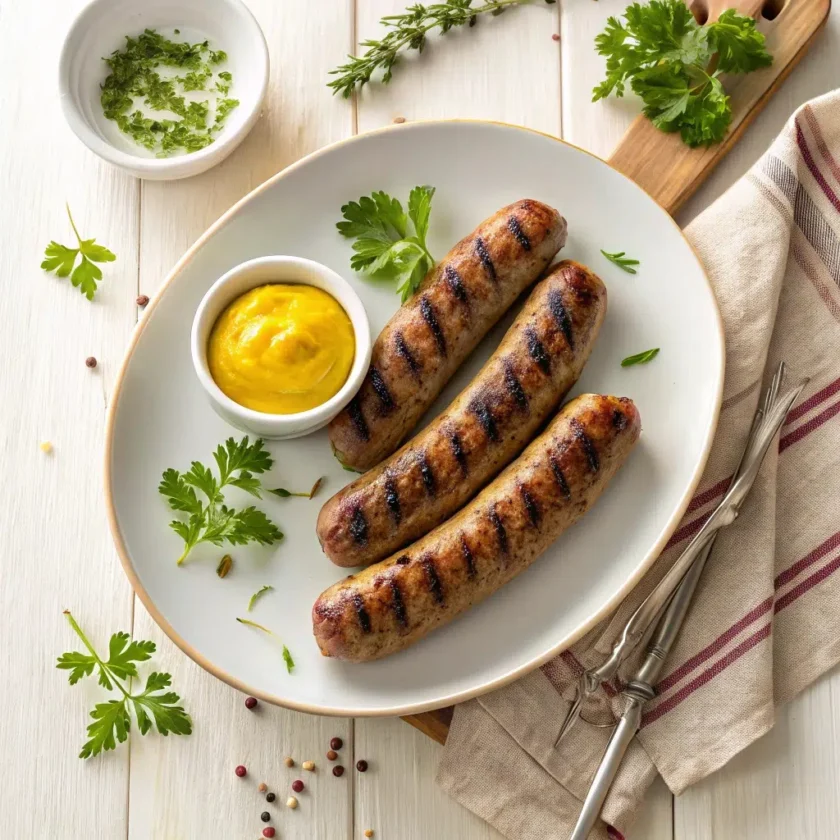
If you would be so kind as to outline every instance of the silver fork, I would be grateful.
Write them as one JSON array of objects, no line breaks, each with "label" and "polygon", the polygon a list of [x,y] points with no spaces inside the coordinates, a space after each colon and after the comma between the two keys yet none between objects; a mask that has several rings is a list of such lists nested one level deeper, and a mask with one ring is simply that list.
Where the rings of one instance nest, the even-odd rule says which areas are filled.
[{"label": "silver fork", "polygon": [[555,742],[555,748],[579,719],[583,702],[597,691],[599,685],[613,678],[624,660],[639,643],[651,625],[665,610],[682,580],[696,562],[702,568],[712,543],[720,529],[734,522],[754,482],[769,446],[784,421],[786,415],[808,381],[804,378],[779,396],[786,370],[784,363],[780,363],[756,413],[741,460],[725,496],[706,522],[672,567],[630,617],[606,661],[597,667],[588,669],[580,676],[575,697]]}]

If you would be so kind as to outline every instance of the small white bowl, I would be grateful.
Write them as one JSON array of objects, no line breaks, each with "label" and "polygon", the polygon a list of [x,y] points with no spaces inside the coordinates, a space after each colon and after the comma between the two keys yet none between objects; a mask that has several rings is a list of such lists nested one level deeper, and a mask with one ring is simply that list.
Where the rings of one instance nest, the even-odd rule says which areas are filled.
[{"label": "small white bowl", "polygon": [[[75,134],[97,155],[137,177],[153,180],[171,180],[197,175],[222,161],[242,142],[256,122],[267,90],[269,74],[268,50],[264,35],[252,14],[240,0],[93,0],[75,19],[65,39],[59,62],[59,88],[64,115]],[[125,45],[125,36],[137,36],[147,28],[157,29],[170,36],[173,28],[180,29],[182,39],[193,41],[208,38],[213,48],[225,50],[229,61],[222,67],[233,74],[232,96],[241,102],[231,113],[213,143],[197,152],[160,159],[120,132],[115,122],[105,117],[100,102],[100,87],[110,71],[102,58]]]},{"label": "small white bowl", "polygon": [[[234,267],[213,284],[200,303],[193,322],[191,337],[191,352],[194,367],[199,380],[209,397],[212,406],[223,419],[238,429],[273,439],[291,439],[314,432],[329,423],[350,401],[361,386],[370,363],[372,345],[369,324],[363,304],[348,282],[329,268],[311,260],[289,256],[266,256],[251,260]],[[307,285],[321,289],[334,297],[349,316],[355,335],[355,356],[347,380],[337,394],[321,405],[309,410],[293,414],[269,414],[246,408],[225,395],[212,378],[207,359],[207,349],[210,333],[220,314],[233,300],[253,288],[270,283]]]}]

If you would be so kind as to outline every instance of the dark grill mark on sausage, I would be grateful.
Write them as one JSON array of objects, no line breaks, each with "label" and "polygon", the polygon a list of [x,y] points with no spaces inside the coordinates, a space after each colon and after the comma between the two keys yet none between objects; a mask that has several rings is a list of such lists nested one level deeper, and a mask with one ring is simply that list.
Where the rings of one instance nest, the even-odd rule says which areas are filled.
[{"label": "dark grill mark on sausage", "polygon": [[581,444],[585,452],[590,469],[594,473],[599,470],[599,458],[592,441],[586,433],[579,421],[572,419],[570,423],[576,437]]},{"label": "dark grill mark on sausage", "polygon": [[465,535],[461,533],[460,538],[461,550],[467,569],[467,574],[469,579],[473,579],[476,575],[476,571],[474,559],[472,552],[466,541]]},{"label": "dark grill mark on sausage", "polygon": [[436,487],[435,478],[425,452],[419,454],[419,465],[424,486],[426,491],[429,496],[434,497],[436,493]]},{"label": "dark grill mark on sausage", "polygon": [[489,407],[482,399],[476,398],[470,402],[469,411],[475,415],[488,438],[493,442],[498,442],[498,431],[495,420]]},{"label": "dark grill mark on sausage", "polygon": [[554,456],[550,456],[550,464],[555,481],[557,484],[563,497],[567,500],[571,500],[571,494],[569,486],[560,464]]},{"label": "dark grill mark on sausage", "polygon": [[526,395],[509,359],[505,359],[503,362],[505,386],[508,392],[513,398],[519,407],[526,410],[528,406],[528,400]]},{"label": "dark grill mark on sausage", "polygon": [[495,283],[497,282],[496,270],[485,244],[481,237],[477,237],[475,241],[475,249],[483,267],[490,279]]},{"label": "dark grill mark on sausage", "polygon": [[443,604],[443,586],[440,581],[435,565],[435,561],[431,554],[426,554],[420,561],[426,576],[426,584],[433,597],[438,604]]},{"label": "dark grill mark on sausage", "polygon": [[562,296],[558,289],[554,289],[549,292],[548,300],[549,308],[557,326],[563,335],[570,348],[574,350],[574,343],[571,320],[562,299]]},{"label": "dark grill mark on sausage", "polygon": [[353,508],[349,525],[350,534],[356,544],[365,545],[368,539],[368,527],[366,519],[359,505]]},{"label": "dark grill mark on sausage", "polygon": [[422,316],[426,322],[434,338],[441,355],[446,356],[447,352],[445,337],[440,326],[433,308],[425,294],[420,301],[420,308]]},{"label": "dark grill mark on sausage", "polygon": [[410,562],[410,558],[406,555],[402,555],[394,562],[397,564],[402,566],[406,565]]},{"label": "dark grill mark on sausage", "polygon": [[395,405],[389,390],[386,384],[377,368],[371,366],[369,371],[372,385],[379,399],[384,414],[394,409]]},{"label": "dark grill mark on sausage", "polygon": [[619,431],[623,431],[628,425],[628,421],[625,415],[621,412],[617,410],[613,410],[612,421],[614,428]]},{"label": "dark grill mark on sausage", "polygon": [[395,525],[399,525],[401,520],[401,508],[399,496],[395,480],[392,475],[388,475],[385,480],[385,486],[384,491],[386,503]]},{"label": "dark grill mark on sausage", "polygon": [[525,335],[529,354],[534,362],[538,365],[542,372],[548,375],[550,371],[550,359],[544,346],[539,339],[535,331],[531,326],[525,329]]},{"label": "dark grill mark on sausage", "polygon": [[452,293],[461,303],[468,303],[468,296],[467,291],[459,274],[452,266],[448,265],[444,269],[444,276],[448,286]]},{"label": "dark grill mark on sausage", "polygon": [[397,332],[395,336],[395,348],[398,355],[405,361],[411,372],[416,378],[419,374],[420,366],[408,347],[401,332]]},{"label": "dark grill mark on sausage", "polygon": [[531,251],[531,243],[527,236],[522,229],[516,217],[510,216],[508,220],[508,228],[525,251]]},{"label": "dark grill mark on sausage", "polygon": [[362,631],[366,634],[371,632],[371,624],[369,615],[364,605],[363,599],[359,593],[353,595],[353,602]]},{"label": "dark grill mark on sausage", "polygon": [[391,606],[398,622],[404,629],[407,625],[407,616],[401,590],[397,581],[393,577],[390,581],[391,597]]},{"label": "dark grill mark on sausage", "polygon": [[524,506],[530,522],[534,527],[538,526],[540,519],[540,511],[536,502],[530,493],[524,485],[520,484],[518,488]]},{"label": "dark grill mark on sausage", "polygon": [[488,516],[495,530],[501,552],[506,555],[508,552],[508,541],[506,529],[497,512],[494,505],[488,512]]},{"label": "dark grill mark on sausage", "polygon": [[366,442],[369,440],[369,430],[361,409],[358,398],[354,397],[348,405],[348,409],[349,415],[358,435]]},{"label": "dark grill mark on sausage", "polygon": [[467,465],[465,452],[464,452],[461,440],[457,433],[453,431],[449,431],[446,433],[453,454],[465,475],[467,472]]}]

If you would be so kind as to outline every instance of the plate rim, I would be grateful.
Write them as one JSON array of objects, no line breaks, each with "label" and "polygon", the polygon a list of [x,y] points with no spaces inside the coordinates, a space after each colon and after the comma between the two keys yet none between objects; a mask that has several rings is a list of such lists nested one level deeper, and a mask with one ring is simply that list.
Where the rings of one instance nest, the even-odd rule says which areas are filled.
[{"label": "plate rim", "polygon": [[[632,591],[660,555],[679,524],[703,475],[717,430],[723,397],[726,361],[724,326],[714,289],[699,255],[681,228],[660,202],[607,160],[566,140],[536,129],[503,121],[465,118],[419,120],[376,128],[332,142],[287,165],[239,199],[202,233],[170,270],[134,329],[116,377],[106,417],[104,457],[104,493],[109,528],[123,569],[134,592],[157,625],[178,648],[208,673],[239,691],[277,706],[304,713],[335,717],[379,717],[413,715],[461,703],[505,686],[527,675],[566,650],[610,614]],[[707,429],[702,453],[684,493],[659,538],[626,581],[611,598],[547,651],[498,677],[474,687],[422,702],[362,709],[322,706],[288,699],[255,689],[217,666],[182,638],[157,608],[136,573],[119,526],[114,501],[111,470],[116,416],[127,370],[146,325],[170,286],[208,240],[220,230],[250,202],[299,167],[344,145],[362,141],[372,135],[411,130],[415,127],[464,124],[501,127],[534,134],[586,154],[608,167],[657,206],[665,218],[677,231],[696,259],[712,300],[720,354],[720,365],[714,410]]]}]

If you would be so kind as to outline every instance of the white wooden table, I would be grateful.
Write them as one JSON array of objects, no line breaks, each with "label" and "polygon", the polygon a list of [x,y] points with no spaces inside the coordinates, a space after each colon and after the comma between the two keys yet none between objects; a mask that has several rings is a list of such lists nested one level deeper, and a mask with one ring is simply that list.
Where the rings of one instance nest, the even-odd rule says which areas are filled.
[{"label": "white wooden table", "polygon": [[[350,772],[340,781],[322,771],[314,776],[297,812],[282,810],[274,823],[282,839],[351,840],[373,827],[379,840],[487,840],[500,835],[437,790],[433,781],[440,748],[398,720],[330,720],[262,706],[258,715],[245,711],[241,696],[194,665],[167,640],[134,598],[111,543],[102,502],[101,468],[105,412],[116,371],[138,316],[135,296],[154,293],[180,254],[230,205],[277,170],[329,142],[391,122],[394,118],[479,117],[518,123],[552,133],[606,156],[635,113],[631,102],[590,104],[590,91],[603,70],[591,41],[624,0],[563,0],[554,7],[536,3],[430,44],[422,58],[402,62],[391,86],[367,88],[358,101],[333,98],[324,85],[328,71],[362,40],[376,34],[379,16],[403,9],[404,0],[248,0],[271,45],[272,79],[265,113],[250,137],[224,164],[201,177],[174,183],[139,182],[103,164],[79,143],[62,120],[56,90],[56,61],[63,35],[84,0],[9,0],[0,7],[0,362],[0,474],[4,483],[0,564],[0,671],[5,687],[0,715],[0,836],[14,840],[34,837],[88,840],[103,838],[258,838],[262,828],[256,784],[262,777],[285,798],[293,774],[280,763],[284,754],[321,761],[331,735],[342,736],[347,767],[363,756],[372,766],[366,776]],[[835,837],[840,820],[840,674],[835,672],[780,712],[776,730],[717,774],[675,801],[661,784],[653,792],[632,840],[744,840]],[[158,642],[157,664],[171,672],[195,722],[191,738],[134,737],[130,745],[86,763],[76,758],[90,706],[102,695],[93,682],[70,689],[54,658],[75,642],[60,612],[69,607],[99,645],[119,628]],[[796,105],[840,83],[840,8],[836,5],[820,39],[719,170],[683,212],[683,222],[707,205],[756,160]],[[65,283],[37,269],[49,239],[68,240],[66,198],[84,235],[97,237],[118,254],[93,305]],[[251,768],[247,784],[232,775],[239,762]],[[38,450],[43,439],[55,444],[51,456]],[[89,354],[100,360],[95,371],[84,367]]]}]

